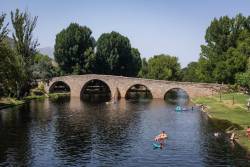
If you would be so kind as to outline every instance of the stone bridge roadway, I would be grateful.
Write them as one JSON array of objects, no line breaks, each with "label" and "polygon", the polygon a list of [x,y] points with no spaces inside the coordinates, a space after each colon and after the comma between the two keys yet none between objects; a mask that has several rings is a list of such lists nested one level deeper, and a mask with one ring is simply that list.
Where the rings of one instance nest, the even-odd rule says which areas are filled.
[{"label": "stone bridge roadway", "polygon": [[59,81],[62,81],[70,87],[70,93],[72,97],[81,97],[81,90],[84,88],[85,84],[94,79],[103,81],[105,83],[109,86],[111,93],[113,99],[118,90],[121,98],[124,98],[129,88],[137,84],[144,85],[149,89],[152,94],[153,98],[164,99],[165,94],[171,89],[175,88],[179,88],[185,91],[189,96],[189,98],[204,96],[208,96],[217,93],[222,89],[222,85],[217,84],[203,83],[181,82],[172,81],[158,80],[147,79],[128,77],[108,75],[87,74],[85,75],[76,75],[64,76],[52,78],[52,80],[47,84],[45,88],[48,93],[52,85]]}]

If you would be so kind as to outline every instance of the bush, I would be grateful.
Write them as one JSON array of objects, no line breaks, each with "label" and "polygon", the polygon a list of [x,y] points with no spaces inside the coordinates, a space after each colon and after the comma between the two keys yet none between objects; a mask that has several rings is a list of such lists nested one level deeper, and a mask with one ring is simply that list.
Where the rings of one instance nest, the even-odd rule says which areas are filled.
[{"label": "bush", "polygon": [[45,86],[43,82],[39,82],[38,85],[37,89],[44,93],[45,94],[46,93],[45,88]]},{"label": "bush", "polygon": [[238,73],[236,76],[236,81],[237,85],[241,86],[249,90],[250,86],[250,72],[246,72],[244,73]]}]

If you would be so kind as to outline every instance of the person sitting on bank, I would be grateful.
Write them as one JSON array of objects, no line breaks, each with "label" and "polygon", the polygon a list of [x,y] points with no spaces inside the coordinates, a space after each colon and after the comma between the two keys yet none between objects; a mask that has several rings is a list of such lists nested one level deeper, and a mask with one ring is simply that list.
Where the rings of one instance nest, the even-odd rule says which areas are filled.
[{"label": "person sitting on bank", "polygon": [[215,132],[214,135],[215,137],[219,137],[220,135],[220,133],[219,132]]},{"label": "person sitting on bank", "polygon": [[236,139],[236,134],[233,132],[231,135],[230,140],[232,140],[232,141]]},{"label": "person sitting on bank", "polygon": [[247,106],[248,112],[250,109],[250,101],[248,101]]}]

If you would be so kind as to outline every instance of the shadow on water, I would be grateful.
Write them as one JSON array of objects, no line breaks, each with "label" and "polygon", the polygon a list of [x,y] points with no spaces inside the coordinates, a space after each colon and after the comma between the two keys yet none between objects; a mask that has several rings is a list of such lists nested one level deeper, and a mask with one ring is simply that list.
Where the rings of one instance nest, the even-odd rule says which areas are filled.
[{"label": "shadow on water", "polygon": [[151,101],[153,97],[152,94],[149,89],[145,86],[140,84],[138,84],[131,86],[127,91],[125,97],[126,100],[128,100],[132,102],[146,102],[146,103]]},{"label": "shadow on water", "polygon": [[174,88],[172,89],[171,89],[165,93],[164,100],[168,103],[173,105],[177,105],[184,106],[189,104],[189,98],[188,94],[183,90],[178,88]]},{"label": "shadow on water", "polygon": [[54,82],[51,86],[49,90],[50,93],[67,93],[71,91],[70,88],[65,82],[61,81],[58,81]]},{"label": "shadow on water", "polygon": [[104,82],[100,80],[95,79],[87,82],[83,87],[80,94],[82,100],[88,102],[92,102],[96,103],[103,102],[107,102],[111,100],[111,91],[108,85]]}]

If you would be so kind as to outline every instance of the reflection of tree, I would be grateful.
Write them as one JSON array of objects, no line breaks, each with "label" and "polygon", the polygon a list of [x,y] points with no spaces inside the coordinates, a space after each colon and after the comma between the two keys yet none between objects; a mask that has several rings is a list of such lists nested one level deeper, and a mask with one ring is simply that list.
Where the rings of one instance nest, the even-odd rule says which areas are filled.
[{"label": "reflection of tree", "polygon": [[184,105],[188,103],[189,102],[189,98],[187,93],[185,93],[187,92],[179,88],[173,88],[168,91],[166,93],[164,97],[165,101],[170,102],[168,103],[175,104]]},{"label": "reflection of tree", "polygon": [[83,105],[78,108],[74,108],[74,106],[79,106],[78,102],[74,102],[74,100],[69,103],[75,103],[74,105],[70,104],[71,107],[66,110],[64,109],[65,107],[61,106],[57,107],[57,111],[59,114],[56,125],[57,133],[56,139],[56,143],[58,143],[58,148],[65,148],[59,151],[61,155],[71,158],[72,162],[79,160],[81,157],[87,160],[91,157],[91,152],[96,155],[99,154],[106,155],[102,157],[107,157],[114,158],[117,153],[121,153],[125,151],[124,145],[128,144],[132,140],[138,135],[136,127],[138,127],[137,125],[140,121],[140,113],[136,112],[136,111],[140,105],[146,107],[148,105],[136,103],[138,104],[125,103],[124,99],[114,105],[102,103],[94,105],[89,103],[79,102]]},{"label": "reflection of tree", "polygon": [[28,105],[23,105],[25,106],[21,106],[14,108],[7,109],[0,112],[0,122],[1,126],[0,131],[0,166],[27,166],[29,161],[28,157],[31,150],[29,143],[29,139],[30,115],[30,111]]}]

